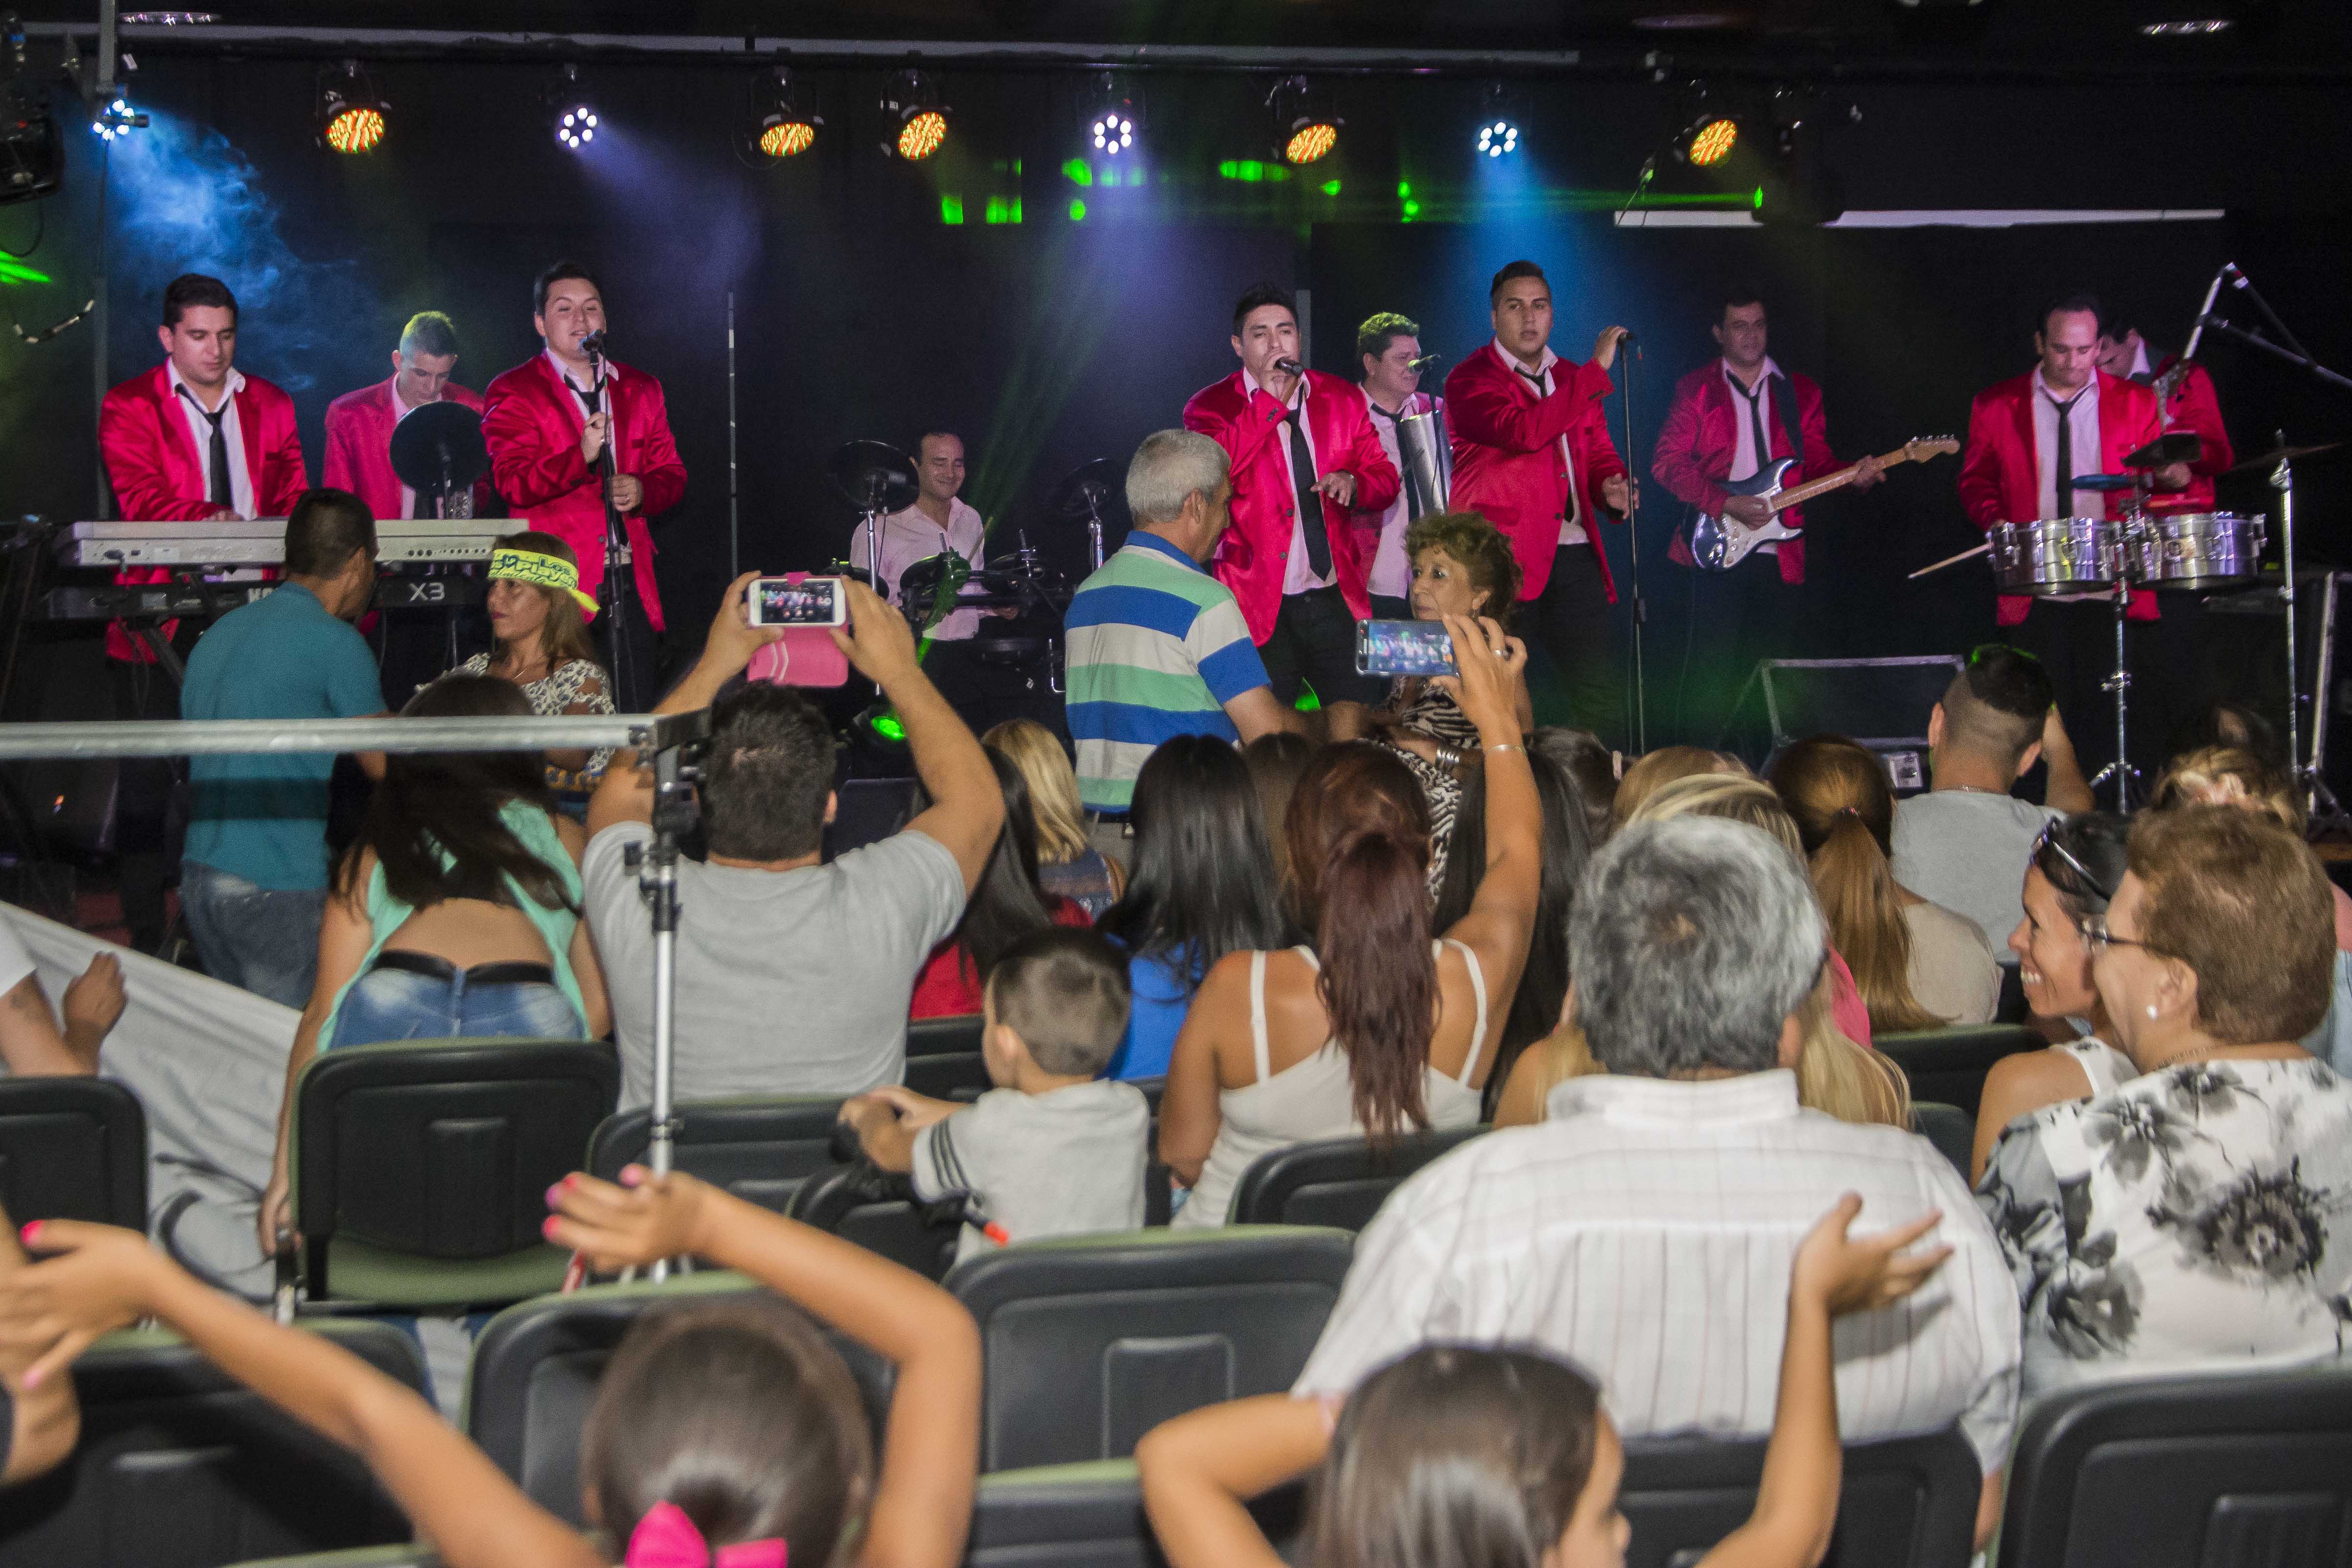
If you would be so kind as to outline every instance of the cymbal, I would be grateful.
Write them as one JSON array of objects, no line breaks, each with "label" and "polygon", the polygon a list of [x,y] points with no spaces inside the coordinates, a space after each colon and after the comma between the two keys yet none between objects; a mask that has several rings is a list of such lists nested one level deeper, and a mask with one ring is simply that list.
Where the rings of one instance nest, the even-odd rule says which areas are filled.
[{"label": "cymbal", "polygon": [[482,476],[489,465],[478,412],[455,401],[437,401],[415,409],[396,423],[389,445],[389,457],[397,478],[419,493],[438,493],[446,476],[450,491],[463,491]]},{"label": "cymbal", "polygon": [[2095,474],[2075,476],[2069,488],[2099,492],[2116,492],[2132,490],[2138,485],[2138,476],[2128,474]]},{"label": "cymbal", "polygon": [[1117,464],[1109,458],[1097,458],[1080,465],[1058,484],[1047,507],[1050,513],[1074,521],[1099,516],[1108,498],[1122,490],[1125,476]]},{"label": "cymbal", "polygon": [[827,472],[838,490],[858,509],[883,512],[897,512],[913,505],[918,497],[914,462],[885,443],[869,440],[852,440],[836,448],[827,460]]},{"label": "cymbal", "polygon": [[2121,465],[2127,468],[2147,468],[2197,462],[2202,455],[2202,439],[2191,432],[2168,432],[2123,458]]},{"label": "cymbal", "polygon": [[2230,475],[2272,467],[2281,461],[2291,461],[2336,450],[2343,444],[2341,441],[2312,445],[2279,447],[2248,459],[2225,471]]}]

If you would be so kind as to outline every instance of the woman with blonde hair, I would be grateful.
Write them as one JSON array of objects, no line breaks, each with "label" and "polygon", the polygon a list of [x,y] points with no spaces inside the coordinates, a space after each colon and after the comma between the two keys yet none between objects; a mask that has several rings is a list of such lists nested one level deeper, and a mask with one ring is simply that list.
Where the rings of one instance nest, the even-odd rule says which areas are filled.
[{"label": "woman with blonde hair", "polygon": [[[495,539],[489,559],[487,608],[494,640],[491,651],[473,657],[449,674],[502,679],[523,689],[534,716],[614,713],[608,674],[598,664],[585,622],[599,611],[596,600],[582,588],[577,558],[571,545],[552,534],[527,529]],[[547,780],[565,814],[579,817],[613,753],[609,748],[549,751],[545,756]]]},{"label": "woman with blonde hair", "polygon": [[1026,785],[1036,844],[1038,882],[1046,893],[1071,900],[1084,909],[1090,920],[1098,920],[1125,890],[1121,869],[1089,845],[1073,767],[1059,740],[1044,726],[1029,718],[1015,718],[997,724],[982,737],[982,744],[1003,755],[1022,774]]},{"label": "woman with blonde hair", "polygon": [[[2299,836],[2304,833],[2308,820],[2305,806],[2291,780],[2268,765],[2252,748],[2210,745],[2175,757],[2160,774],[2149,800],[2149,810],[2167,810],[2195,805],[2227,806],[2269,817]],[[2333,918],[2338,951],[2352,952],[2352,896],[2330,881]]]},{"label": "woman with blonde hair", "polygon": [[1999,970],[1981,930],[1972,921],[1925,900],[1895,882],[1890,862],[1894,798],[1882,763],[1870,750],[1843,737],[1819,736],[1800,741],[1780,754],[1769,779],[1798,829],[1834,946],[1852,967],[1874,1031],[1900,1031],[1990,1021],[1997,1009],[2000,987]]},{"label": "woman with blonde hair", "polygon": [[1622,828],[1653,793],[1671,783],[1688,778],[1718,775],[1745,779],[1753,777],[1744,763],[1727,754],[1699,747],[1677,745],[1662,747],[1626,762],[1612,802],[1612,829]]}]

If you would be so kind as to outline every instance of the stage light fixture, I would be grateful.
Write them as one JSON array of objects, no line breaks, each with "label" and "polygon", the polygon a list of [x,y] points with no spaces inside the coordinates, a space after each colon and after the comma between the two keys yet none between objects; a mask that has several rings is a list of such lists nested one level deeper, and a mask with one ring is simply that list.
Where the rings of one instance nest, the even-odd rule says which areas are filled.
[{"label": "stage light fixture", "polygon": [[1100,74],[1081,115],[1083,134],[1088,150],[1109,159],[1134,156],[1140,131],[1141,115],[1132,99],[1120,89],[1110,72]]},{"label": "stage light fixture", "polygon": [[388,126],[388,105],[354,60],[321,72],[319,92],[318,134],[320,144],[341,155],[369,152],[381,143]]},{"label": "stage light fixture", "polygon": [[1517,152],[1520,138],[1519,129],[1507,103],[1503,87],[1498,83],[1487,88],[1482,102],[1481,118],[1475,133],[1474,144],[1476,154],[1491,161]]},{"label": "stage light fixture", "polygon": [[1296,166],[1315,163],[1336,150],[1343,120],[1331,110],[1322,93],[1312,86],[1305,76],[1292,76],[1277,80],[1267,99],[1275,122],[1275,144],[1284,162]]},{"label": "stage light fixture", "polygon": [[1738,122],[1729,117],[1711,116],[1694,122],[1677,147],[1685,162],[1696,166],[1706,167],[1719,163],[1731,153],[1737,144],[1738,131]]},{"label": "stage light fixture", "polygon": [[895,75],[885,89],[879,104],[888,131],[883,144],[885,153],[908,162],[919,162],[935,154],[948,139],[950,108],[940,100],[935,83],[921,70],[910,68]]},{"label": "stage light fixture", "polygon": [[2216,18],[2185,19],[2142,23],[2138,29],[2142,36],[2158,38],[2179,38],[2213,36],[2225,32],[2234,26],[2233,18]]},{"label": "stage light fixture", "polygon": [[745,138],[750,152],[777,162],[812,149],[823,122],[806,91],[794,82],[786,68],[780,65],[752,79]]},{"label": "stage light fixture", "polygon": [[551,131],[558,144],[571,151],[578,152],[593,143],[601,123],[599,115],[584,91],[577,66],[565,65],[543,95],[549,110]]},{"label": "stage light fixture", "polygon": [[91,130],[102,141],[110,142],[127,134],[130,130],[147,127],[150,116],[131,107],[125,91],[118,90],[117,94],[92,120]]},{"label": "stage light fixture", "polygon": [[0,204],[48,195],[62,186],[66,152],[56,119],[50,110],[47,88],[26,70],[25,33],[14,15],[0,19],[5,34],[0,34]]}]

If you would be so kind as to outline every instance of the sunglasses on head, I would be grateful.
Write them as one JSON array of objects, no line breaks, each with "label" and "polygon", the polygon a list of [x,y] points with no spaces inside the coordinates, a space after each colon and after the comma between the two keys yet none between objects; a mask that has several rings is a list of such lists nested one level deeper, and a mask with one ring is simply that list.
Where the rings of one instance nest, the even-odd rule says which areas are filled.
[{"label": "sunglasses on head", "polygon": [[2045,849],[2053,852],[2103,900],[2113,901],[2116,889],[2108,886],[2058,839],[2057,832],[2065,819],[2053,817],[2046,822],[2034,841],[2030,854],[2030,863],[2037,863]]}]

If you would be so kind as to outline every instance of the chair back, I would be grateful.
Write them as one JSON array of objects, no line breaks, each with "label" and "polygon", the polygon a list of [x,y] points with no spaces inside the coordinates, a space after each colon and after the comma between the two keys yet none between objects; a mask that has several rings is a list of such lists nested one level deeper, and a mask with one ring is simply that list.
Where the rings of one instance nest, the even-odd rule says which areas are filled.
[{"label": "chair back", "polygon": [[960,1218],[935,1222],[927,1217],[925,1207],[912,1200],[902,1179],[882,1185],[870,1166],[861,1164],[837,1167],[828,1174],[809,1178],[796,1190],[786,1210],[788,1217],[840,1237],[934,1281],[942,1279],[953,1263],[962,1227]]},{"label": "chair back", "polygon": [[1337,1297],[1352,1255],[1353,1238],[1344,1231],[1295,1227],[1231,1227],[1217,1230],[1149,1230],[1029,1242],[967,1259],[950,1271],[944,1286],[967,1306],[981,1329],[983,1348],[982,1471],[1128,1456],[1143,1433],[1165,1419],[1207,1404],[1287,1388],[1302,1369]]},{"label": "chair back", "polygon": [[[829,1146],[842,1099],[824,1096],[772,1096],[679,1103],[675,1108],[679,1124],[672,1143],[673,1166],[757,1205],[782,1212],[804,1178],[836,1169]],[[596,1128],[588,1146],[587,1170],[604,1180],[615,1180],[625,1166],[644,1159],[650,1145],[651,1110],[639,1108],[612,1115]]]},{"label": "chair back", "polygon": [[[572,1523],[583,1524],[579,1469],[582,1437],[604,1369],[630,1327],[646,1312],[728,1301],[775,1300],[766,1290],[739,1273],[712,1270],[655,1283],[596,1286],[526,1301],[499,1313],[484,1328],[472,1351],[462,1424],[470,1438],[540,1505]],[[895,1375],[892,1364],[837,1333],[826,1336],[847,1363],[866,1406],[878,1450]]]},{"label": "chair back", "polygon": [[[410,1524],[357,1457],[319,1435],[226,1375],[176,1335],[160,1331],[129,1331],[100,1340],[71,1369],[82,1422],[79,1445],[59,1469],[8,1490],[0,1510],[0,1568],[97,1568],[100,1564],[136,1563],[145,1568],[213,1568],[255,1557],[408,1542]],[[415,1339],[389,1324],[338,1318],[304,1324],[404,1386],[423,1393],[425,1371]]]},{"label": "chair back", "polygon": [[296,1216],[311,1295],[411,1305],[483,1304],[520,1299],[560,1282],[563,1255],[542,1241],[546,1188],[576,1167],[592,1129],[613,1109],[620,1080],[617,1055],[607,1042],[503,1038],[361,1044],[323,1051],[305,1067],[297,1086],[292,1137]]},{"label": "chair back", "polygon": [[2022,1025],[1995,1023],[1876,1034],[1872,1044],[1904,1069],[1914,1098],[1956,1106],[1973,1122],[1979,1103],[1984,1079],[1992,1062],[2013,1053],[2042,1048],[2047,1043],[2037,1032]]},{"label": "chair back", "polygon": [[2000,1552],[2001,1568],[2342,1568],[2352,1565],[2352,1371],[2331,1368],[2219,1374],[2095,1385],[2046,1396],[2032,1406],[2012,1454]]},{"label": "chair back", "polygon": [[1912,1106],[1912,1131],[1927,1139],[1953,1165],[1964,1182],[1969,1181],[1975,1134],[1975,1118],[1955,1105],[1915,1100]]},{"label": "chair back", "polygon": [[937,1099],[968,1098],[992,1086],[982,1051],[982,1016],[961,1015],[914,1020],[908,1025],[905,1083],[912,1092]]},{"label": "chair back", "polygon": [[1244,1174],[1234,1197],[1232,1220],[1238,1224],[1281,1224],[1332,1227],[1355,1232],[1368,1224],[1391,1192],[1416,1171],[1490,1128],[1480,1124],[1454,1130],[1412,1134],[1393,1140],[1385,1150],[1377,1149],[1361,1136],[1297,1144],[1259,1157]]},{"label": "chair back", "polygon": [[144,1230],[147,1225],[147,1146],[143,1109],[133,1092],[117,1082],[94,1077],[0,1077],[0,1205],[17,1224],[50,1218],[92,1221]]}]

